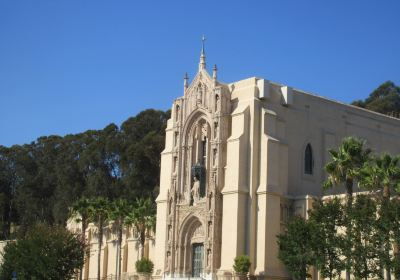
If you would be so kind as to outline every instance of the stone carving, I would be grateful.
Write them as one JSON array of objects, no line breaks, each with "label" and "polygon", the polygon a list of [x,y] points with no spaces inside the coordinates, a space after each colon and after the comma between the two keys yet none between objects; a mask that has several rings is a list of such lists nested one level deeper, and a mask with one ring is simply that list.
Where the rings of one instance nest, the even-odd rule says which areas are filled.
[{"label": "stone carving", "polygon": [[196,103],[198,104],[202,104],[202,93],[203,95],[201,84],[199,84],[198,87],[196,94]]},{"label": "stone carving", "polygon": [[203,237],[204,235],[203,227],[200,224],[195,230],[193,234],[193,235],[192,239],[193,238]]},{"label": "stone carving", "polygon": [[214,122],[214,138],[216,139],[218,136],[218,122]]},{"label": "stone carving", "polygon": [[217,159],[218,153],[216,148],[214,148],[213,151],[213,166],[215,166],[217,162]]},{"label": "stone carving", "polygon": [[170,225],[168,225],[168,240],[170,240],[172,236],[172,226]]},{"label": "stone carving", "polygon": [[191,190],[191,194],[194,201],[194,206],[199,201],[200,197],[200,183],[196,176],[194,176],[193,181],[194,179],[193,185]]},{"label": "stone carving", "polygon": [[171,270],[172,260],[171,256],[171,252],[169,250],[167,253],[166,271],[166,272],[170,272]]},{"label": "stone carving", "polygon": [[180,106],[178,105],[176,105],[176,113],[175,120],[178,121],[179,120],[180,110]]},{"label": "stone carving", "polygon": [[207,236],[210,237],[212,234],[212,223],[210,220],[208,223],[208,232]]}]

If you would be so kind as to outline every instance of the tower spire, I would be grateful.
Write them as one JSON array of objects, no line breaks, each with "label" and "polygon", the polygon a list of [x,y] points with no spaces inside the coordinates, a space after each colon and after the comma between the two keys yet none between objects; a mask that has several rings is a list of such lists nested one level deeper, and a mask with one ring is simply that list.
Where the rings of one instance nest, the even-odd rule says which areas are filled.
[{"label": "tower spire", "polygon": [[206,68],[206,64],[205,47],[205,41],[206,39],[204,35],[202,37],[202,48],[200,57],[199,70],[199,71]]}]

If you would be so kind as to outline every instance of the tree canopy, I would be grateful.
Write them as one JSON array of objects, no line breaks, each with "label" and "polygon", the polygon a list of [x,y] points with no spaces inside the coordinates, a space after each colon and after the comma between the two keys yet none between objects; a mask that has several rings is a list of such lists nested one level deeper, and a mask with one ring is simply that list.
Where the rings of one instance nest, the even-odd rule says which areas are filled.
[{"label": "tree canopy", "polygon": [[352,102],[352,106],[353,105],[367,109],[373,111],[394,116],[399,118],[400,110],[400,87],[396,85],[391,81],[387,81],[382,84],[376,89],[364,100],[359,100]]},{"label": "tree canopy", "polygon": [[38,224],[28,230],[25,236],[7,244],[3,253],[3,262],[0,271],[0,279],[11,279],[11,275],[16,272],[18,279],[47,279],[52,280],[71,279],[77,269],[83,266],[84,261],[83,256],[84,245],[78,236],[73,234],[63,227],[59,226],[55,227],[51,227],[43,224]]},{"label": "tree canopy", "polygon": [[29,144],[8,147],[0,146],[0,213],[1,217],[0,238],[5,239],[12,238],[11,233],[17,230],[23,233],[38,222],[52,225],[57,224],[64,225],[68,217],[68,208],[81,197],[91,198],[101,196],[112,200],[120,198],[131,200],[140,197],[149,197],[154,199],[158,192],[160,160],[160,154],[164,146],[164,142],[166,123],[171,113],[150,109],[141,112],[123,122],[120,127],[112,123],[101,130],[91,130],[81,133],[62,136],[44,136]]}]

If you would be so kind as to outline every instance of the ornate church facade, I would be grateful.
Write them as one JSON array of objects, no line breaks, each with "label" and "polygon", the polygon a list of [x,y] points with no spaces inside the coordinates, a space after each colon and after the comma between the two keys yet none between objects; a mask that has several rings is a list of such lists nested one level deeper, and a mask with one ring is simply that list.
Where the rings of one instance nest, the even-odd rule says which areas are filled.
[{"label": "ornate church facade", "polygon": [[[376,152],[386,151],[395,154],[400,154],[400,120],[330,100],[256,77],[228,84],[219,82],[215,65],[210,76],[206,69],[206,59],[203,45],[198,72],[189,85],[187,74],[184,79],[183,96],[174,101],[166,132],[165,149],[161,155],[160,193],[157,199],[157,221],[154,254],[155,267],[153,277],[169,279],[175,278],[198,277],[205,279],[228,278],[233,272],[233,260],[237,255],[247,254],[252,262],[251,274],[264,279],[290,279],[286,269],[277,258],[279,248],[275,237],[283,231],[289,214],[306,216],[314,198],[324,197],[321,186],[326,177],[322,168],[329,160],[328,149],[337,147],[344,136],[356,136],[366,139],[369,146]],[[343,192],[340,188],[332,194]]]}]

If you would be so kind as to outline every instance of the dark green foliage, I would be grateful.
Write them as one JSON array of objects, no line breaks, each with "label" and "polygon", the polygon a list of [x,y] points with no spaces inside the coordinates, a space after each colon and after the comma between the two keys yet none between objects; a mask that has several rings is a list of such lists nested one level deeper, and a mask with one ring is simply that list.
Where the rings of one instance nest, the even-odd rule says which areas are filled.
[{"label": "dark green foliage", "polygon": [[352,104],[353,105],[384,114],[388,114],[397,116],[400,112],[400,87],[396,86],[392,81],[387,81],[381,85],[369,95],[370,96],[363,101],[361,100],[354,101]]},{"label": "dark green foliage", "polygon": [[42,224],[35,226],[28,230],[26,236],[6,245],[3,255],[4,260],[0,272],[0,279],[11,279],[11,275],[13,271],[17,272],[18,279],[47,279],[52,280],[71,279],[74,274],[75,270],[83,266],[83,257],[84,245],[79,238],[62,227],[51,227]]},{"label": "dark green foliage", "polygon": [[400,279],[400,199],[398,198],[394,198],[396,199],[391,200],[388,207],[389,217],[390,223],[389,221],[388,225],[390,229],[390,239],[396,244],[398,248],[397,252],[394,252],[394,255],[390,263],[390,266],[393,272],[396,277],[396,279]]},{"label": "dark green foliage", "polygon": [[114,200],[120,198],[132,200],[137,197],[145,196],[154,199],[158,193],[160,158],[160,154],[164,146],[166,122],[170,115],[169,111],[146,110],[133,117],[128,119],[118,128],[115,124],[111,124],[101,130],[89,130],[83,133],[61,137],[57,136],[41,137],[29,144],[23,145],[16,145],[9,148],[0,146],[0,238],[9,240],[12,229],[18,228],[20,233],[24,234],[28,229],[38,222],[50,224],[65,224],[69,213],[68,208],[83,195],[88,198],[101,196]]},{"label": "dark green foliage", "polygon": [[345,267],[345,263],[342,257],[343,255],[345,240],[339,229],[344,225],[343,216],[343,207],[339,199],[335,199],[333,200],[324,202],[320,201],[315,203],[313,208],[310,212],[310,221],[317,225],[315,235],[314,233],[315,240],[311,243],[315,245],[313,249],[315,253],[316,261],[316,265],[322,277],[332,279],[339,277]]},{"label": "dark green foliage", "polygon": [[[345,137],[337,150],[329,150],[331,157],[331,161],[326,164],[325,169],[328,175],[328,178],[323,187],[325,190],[334,186],[344,185],[346,189],[347,200],[346,204],[347,212],[351,209],[353,200],[353,189],[354,181],[360,177],[360,171],[370,159],[371,150],[365,147],[366,143],[364,140],[353,137]],[[344,246],[345,250],[343,251],[346,261],[346,279],[350,279],[351,259],[351,251],[348,250],[349,246]],[[345,214],[344,221],[346,229],[345,241],[348,245],[352,242],[349,239],[351,235],[352,225],[347,216]]]},{"label": "dark green foliage", "polygon": [[298,216],[292,217],[287,226],[287,233],[278,235],[278,242],[280,249],[278,257],[285,264],[289,271],[295,279],[303,280],[309,277],[308,270],[309,266],[316,264],[316,256],[313,250],[316,246],[312,243],[316,240],[315,234],[317,233],[317,225],[313,222],[304,220],[304,219]]},{"label": "dark green foliage", "polygon": [[234,263],[233,267],[235,272],[239,274],[247,274],[249,271],[251,264],[249,257],[246,255],[240,255],[242,256],[238,256],[234,259]]},{"label": "dark green foliage", "polygon": [[152,261],[146,258],[141,258],[140,260],[136,261],[135,265],[137,273],[152,273],[153,271],[154,265]]},{"label": "dark green foliage", "polygon": [[354,276],[359,279],[372,279],[376,277],[382,278],[379,260],[379,251],[382,246],[377,235],[376,226],[377,213],[376,202],[367,196],[358,195],[353,207],[348,215],[350,218],[353,225],[350,239],[352,244],[347,244],[352,247],[352,271]]}]

